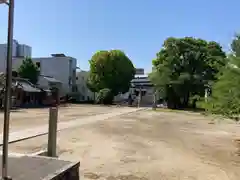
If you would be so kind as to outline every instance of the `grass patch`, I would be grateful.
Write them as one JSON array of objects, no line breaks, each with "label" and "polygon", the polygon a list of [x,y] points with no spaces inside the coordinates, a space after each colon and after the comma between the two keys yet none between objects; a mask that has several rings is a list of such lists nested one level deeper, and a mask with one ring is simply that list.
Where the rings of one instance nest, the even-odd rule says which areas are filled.
[{"label": "grass patch", "polygon": [[226,123],[240,123],[238,120],[238,122],[232,119],[230,119],[226,117],[219,115],[212,114],[206,111],[198,110],[185,109],[185,110],[172,109],[164,108],[156,108],[156,110],[152,110],[150,111],[162,112],[177,113],[181,114],[198,115],[206,117],[203,119],[209,120],[209,124],[213,124]]},{"label": "grass patch", "polygon": [[165,112],[178,112],[182,113],[186,112],[191,113],[199,113],[205,115],[208,113],[203,109],[189,109],[191,108],[187,109],[175,109],[161,108],[156,108],[156,111]]}]

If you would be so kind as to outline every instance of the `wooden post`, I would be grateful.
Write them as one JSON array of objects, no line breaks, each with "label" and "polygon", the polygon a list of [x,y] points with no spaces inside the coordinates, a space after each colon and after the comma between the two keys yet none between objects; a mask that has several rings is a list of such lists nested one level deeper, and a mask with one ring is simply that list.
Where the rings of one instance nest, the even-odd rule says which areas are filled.
[{"label": "wooden post", "polygon": [[48,143],[47,156],[52,157],[56,157],[57,155],[56,151],[57,141],[57,129],[58,113],[58,108],[56,107],[51,107],[49,110],[49,122],[48,139]]}]

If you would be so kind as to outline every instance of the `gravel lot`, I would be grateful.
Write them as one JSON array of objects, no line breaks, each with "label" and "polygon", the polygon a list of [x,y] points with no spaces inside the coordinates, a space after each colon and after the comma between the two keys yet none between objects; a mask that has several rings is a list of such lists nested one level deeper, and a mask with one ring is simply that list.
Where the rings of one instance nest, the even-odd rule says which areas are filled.
[{"label": "gravel lot", "polygon": [[[154,112],[150,110],[144,110],[110,119],[83,125],[70,130],[61,131],[58,135],[58,154],[61,159],[81,161],[81,176],[88,180],[93,179],[104,180],[102,179],[113,180],[204,180],[239,180],[240,174],[240,158],[238,149],[240,146],[237,140],[240,136],[239,125],[232,123],[226,123],[220,122],[214,124],[210,123],[210,119],[200,115],[192,113],[160,112]],[[16,143],[10,145],[10,151],[21,153],[31,153],[46,148],[47,136],[40,137]]]},{"label": "gravel lot", "polygon": [[[10,125],[10,131],[12,132],[18,130],[25,129],[42,125],[48,124],[49,110],[49,108],[38,108],[36,109],[22,109],[16,110],[11,112]],[[118,109],[114,106],[110,107],[108,107],[93,105],[67,105],[69,106],[59,108],[59,114],[58,116],[59,122],[73,120],[77,118],[81,118],[108,113]],[[3,123],[4,115],[2,111],[0,114],[0,133],[2,132],[3,128]]]}]

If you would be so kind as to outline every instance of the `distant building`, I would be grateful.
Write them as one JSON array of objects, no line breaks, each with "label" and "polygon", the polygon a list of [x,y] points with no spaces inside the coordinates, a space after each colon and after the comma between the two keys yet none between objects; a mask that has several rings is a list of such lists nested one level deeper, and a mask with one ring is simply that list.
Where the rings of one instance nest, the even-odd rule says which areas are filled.
[{"label": "distant building", "polygon": [[151,87],[153,86],[151,82],[148,77],[148,75],[147,75],[143,74],[145,75],[135,75],[134,79],[131,81],[131,86],[134,87],[144,87],[146,86]]},{"label": "distant building", "polygon": [[139,93],[141,92],[142,96],[141,101],[141,105],[151,105],[153,104],[154,92],[153,84],[150,81],[148,77],[148,75],[144,74],[141,73],[145,71],[144,70],[140,70],[139,72],[138,70],[134,78],[131,82],[131,86],[128,92],[124,94],[120,94],[115,97],[115,102],[125,101],[128,100],[129,95],[131,95],[132,98],[135,99],[135,103],[137,103],[136,101],[138,98]]},{"label": "distant building", "polygon": [[[12,97],[11,106],[18,107],[35,107],[43,105],[50,105],[53,99],[52,98],[50,94],[33,84],[29,81],[26,79],[17,77],[13,77],[12,82]],[[3,93],[5,90],[4,84],[3,86],[1,83],[0,90],[0,108],[4,107],[3,106],[4,97],[5,97]],[[1,74],[1,78],[4,78],[5,74],[4,73],[0,73]]]},{"label": "distant building", "polygon": [[135,68],[135,74],[138,75],[144,75],[144,69],[142,68]]},{"label": "distant building", "polygon": [[[29,45],[19,44],[15,39],[13,42],[13,49],[12,56],[13,54],[12,63],[12,70],[16,72],[26,57],[31,57],[33,62],[35,62],[40,70],[40,74],[38,82],[38,86],[44,89],[48,89],[54,86],[60,90],[60,96],[63,96],[75,94],[75,95],[79,92],[82,100],[94,99],[94,94],[88,89],[86,85],[88,73],[87,71],[82,71],[78,72],[78,76],[76,76],[76,72],[78,68],[77,66],[77,62],[76,58],[71,57],[61,53],[53,54],[49,57],[32,57],[32,49]],[[0,44],[0,72],[5,72],[6,70],[7,44]]]},{"label": "distant building", "polygon": [[[39,86],[43,86],[46,87],[46,80],[50,80],[54,79],[57,81],[61,82],[60,96],[66,96],[67,94],[71,94],[72,92],[76,92],[76,77],[77,61],[76,59],[72,57],[66,56],[63,54],[54,54],[50,57],[37,57],[32,58],[32,61],[36,63],[40,70],[39,85]],[[13,57],[12,62],[13,71],[17,71],[20,66],[21,66],[22,62],[24,59],[24,57]],[[0,64],[0,72],[5,72],[5,62],[4,58],[2,58]],[[49,81],[49,85],[53,83]]]},{"label": "distant building", "polygon": [[53,77],[43,75],[39,75],[38,80],[38,84],[37,82],[38,87],[42,88],[44,90],[50,90],[54,88],[61,89],[62,87],[62,82],[58,80]]},{"label": "distant building", "polygon": [[68,95],[77,91],[76,80],[76,71],[78,67],[77,66],[77,61],[75,58],[68,56],[63,55],[65,54],[52,54],[52,56],[50,57],[44,57],[32,58],[32,59],[40,69],[40,74],[45,77],[44,78],[45,80],[49,80],[54,78],[57,81],[61,82],[61,85],[60,96],[63,96]]},{"label": "distant building", "polygon": [[132,94],[138,96],[141,91],[142,97],[141,104],[148,105],[152,105],[153,101],[154,94],[154,90],[153,85],[150,80],[149,81],[148,75],[135,75],[135,77],[131,82],[131,87],[129,91]]},{"label": "distant building", "polygon": [[[25,57],[31,57],[32,55],[32,48],[29,46],[24,44],[20,44],[15,40],[13,40],[12,57],[13,55],[13,69],[18,68],[19,60],[19,59],[22,60]],[[7,44],[0,44],[0,72],[5,72],[6,68],[7,49]],[[21,61],[20,60],[20,65],[21,63]]]},{"label": "distant building", "polygon": [[79,94],[79,100],[81,101],[94,100],[94,93],[89,90],[87,86],[87,80],[89,72],[87,71],[79,71],[78,73],[77,71],[76,80],[77,87]]}]

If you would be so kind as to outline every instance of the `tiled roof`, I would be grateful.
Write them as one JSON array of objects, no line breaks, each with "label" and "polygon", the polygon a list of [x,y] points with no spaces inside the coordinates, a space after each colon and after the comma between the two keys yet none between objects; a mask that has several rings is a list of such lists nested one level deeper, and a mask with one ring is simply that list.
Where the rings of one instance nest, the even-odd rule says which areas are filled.
[{"label": "tiled roof", "polygon": [[24,90],[22,91],[29,92],[40,92],[42,91],[38,88],[37,88],[26,82],[22,81],[23,82],[18,82],[22,88]]},{"label": "tiled roof", "polygon": [[23,79],[16,79],[15,81],[17,82],[18,86],[19,86],[24,90],[22,91],[29,92],[41,92],[41,90],[33,85],[32,83],[27,80]]}]

